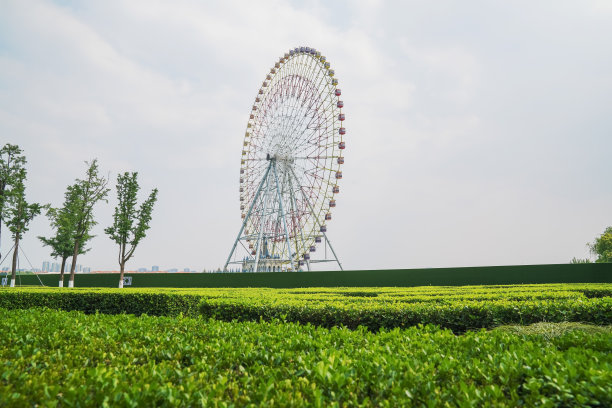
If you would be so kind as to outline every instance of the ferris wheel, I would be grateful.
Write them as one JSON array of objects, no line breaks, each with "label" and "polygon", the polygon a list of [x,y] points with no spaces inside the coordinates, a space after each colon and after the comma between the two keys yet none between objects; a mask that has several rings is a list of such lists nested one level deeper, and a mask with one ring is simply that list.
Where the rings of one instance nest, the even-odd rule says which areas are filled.
[{"label": "ferris wheel", "polygon": [[[270,69],[256,95],[247,124],[241,154],[239,195],[242,225],[223,270],[231,264],[238,264],[243,272],[310,270],[312,262],[335,262],[342,267],[327,235],[327,229],[336,205],[336,198],[340,191],[339,182],[343,176],[341,167],[344,162],[343,152],[345,148],[344,105],[335,72],[321,52],[309,47],[298,47],[282,55]],[[318,243],[323,245],[324,259],[316,254]],[[328,258],[327,247],[332,252]]]}]

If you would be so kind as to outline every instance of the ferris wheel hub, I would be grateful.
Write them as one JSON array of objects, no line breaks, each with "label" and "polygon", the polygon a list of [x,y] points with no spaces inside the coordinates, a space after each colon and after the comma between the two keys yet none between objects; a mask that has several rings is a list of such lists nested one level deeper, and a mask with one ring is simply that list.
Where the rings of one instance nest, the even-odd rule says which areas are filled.
[{"label": "ferris wheel hub", "polygon": [[338,265],[342,267],[326,235],[326,222],[332,220],[330,209],[336,207],[335,197],[340,191],[338,185],[343,176],[342,169],[346,135],[344,107],[335,70],[331,69],[331,64],[319,51],[309,47],[298,47],[284,54],[266,74],[251,109],[243,143],[240,173],[240,205],[242,226],[226,264],[226,270],[239,241],[248,253],[239,263],[244,271],[270,271],[295,270],[306,264],[309,271],[311,262],[326,262],[327,260],[310,260],[310,254],[315,252],[317,244],[324,241],[332,252]]}]

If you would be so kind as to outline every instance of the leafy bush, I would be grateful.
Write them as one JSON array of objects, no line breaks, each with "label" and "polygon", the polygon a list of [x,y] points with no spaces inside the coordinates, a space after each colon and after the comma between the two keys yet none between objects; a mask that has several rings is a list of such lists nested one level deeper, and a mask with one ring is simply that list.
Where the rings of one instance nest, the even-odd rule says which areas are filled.
[{"label": "leafy bush", "polygon": [[42,309],[1,310],[0,330],[4,345],[0,350],[2,369],[0,384],[0,406],[391,406],[612,406],[612,334],[606,333],[586,334],[574,331],[547,340],[539,336],[518,335],[500,331],[478,331],[459,336],[432,326],[421,326],[375,333],[343,328],[325,329],[312,326],[278,322],[224,322],[192,318],[89,314]]},{"label": "leafy bush", "polygon": [[0,291],[0,307],[11,309],[23,309],[33,307],[46,307],[70,311],[81,311],[87,313],[93,313],[97,312],[111,314],[128,313],[138,315],[144,314],[174,316],[182,313],[196,315],[198,304],[201,300],[201,296],[190,294],[177,294],[170,291],[148,290],[144,289],[123,291],[110,289],[89,289],[83,290],[75,289],[43,288],[45,289],[32,288],[15,290],[5,289]]},{"label": "leafy bush", "polygon": [[458,332],[507,324],[527,324],[543,321],[558,322],[567,321],[584,322],[602,325],[612,324],[612,284],[555,284],[548,285],[473,286],[461,287],[377,288],[330,288],[286,289],[250,288],[188,289],[79,289],[37,288],[0,290],[0,308],[25,308],[43,306],[65,310],[76,310],[88,313],[98,312],[111,314],[124,313],[175,316],[179,314],[194,316],[199,312],[204,316],[226,321],[253,321],[278,319],[327,327],[344,326],[354,329],[362,325],[373,331],[383,328],[408,327],[420,324],[435,324]]}]

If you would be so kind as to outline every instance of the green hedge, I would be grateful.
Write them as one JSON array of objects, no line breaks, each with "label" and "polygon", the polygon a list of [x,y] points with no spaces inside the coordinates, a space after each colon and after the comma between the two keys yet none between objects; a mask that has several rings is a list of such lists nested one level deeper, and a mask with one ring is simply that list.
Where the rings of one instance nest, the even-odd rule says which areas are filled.
[{"label": "green hedge", "polygon": [[44,306],[56,309],[113,314],[125,313],[174,316],[181,314],[194,316],[200,313],[205,317],[228,321],[282,320],[326,327],[343,326],[353,329],[362,326],[374,331],[384,328],[407,327],[419,324],[434,324],[460,332],[481,328],[489,328],[504,324],[527,324],[541,321],[560,322],[565,321],[586,322],[599,325],[612,325],[612,284],[552,284],[539,285],[391,288],[333,288],[283,289],[249,288],[221,289],[66,289],[52,288],[0,289],[0,307],[15,309]]},{"label": "green hedge", "polygon": [[137,315],[145,314],[160,316],[175,316],[179,314],[198,315],[198,305],[202,298],[198,295],[167,293],[155,291],[124,291],[107,289],[99,290],[90,289],[84,290],[65,290],[55,289],[8,289],[0,290],[0,307],[11,309],[25,309],[33,307],[46,307],[69,311],[79,311],[87,313],[96,313],[114,314],[127,313]]},{"label": "green hedge", "polygon": [[307,323],[323,327],[344,326],[352,329],[362,326],[374,331],[384,328],[404,328],[421,324],[434,324],[458,333],[481,328],[490,328],[505,324],[528,324],[542,321],[555,322],[586,322],[598,325],[612,325],[612,299],[608,297],[589,299],[574,299],[515,301],[504,300],[486,301],[462,301],[439,303],[367,304],[324,303],[320,304],[296,301],[278,302],[268,301],[213,299],[204,299],[199,309],[204,316],[226,321],[238,320],[244,321],[281,319],[285,321]]},{"label": "green hedge", "polygon": [[503,331],[473,332],[461,336],[430,326],[373,333],[362,330],[326,329],[289,323],[223,322],[202,319],[120,315],[116,316],[47,310],[0,310],[3,346],[0,350],[0,406],[108,406],[129,407],[152,406],[366,406],[396,407],[401,406],[494,406],[498,407],[537,406],[612,406],[612,335],[608,333],[590,334],[574,331],[548,340],[541,336],[514,335]]}]

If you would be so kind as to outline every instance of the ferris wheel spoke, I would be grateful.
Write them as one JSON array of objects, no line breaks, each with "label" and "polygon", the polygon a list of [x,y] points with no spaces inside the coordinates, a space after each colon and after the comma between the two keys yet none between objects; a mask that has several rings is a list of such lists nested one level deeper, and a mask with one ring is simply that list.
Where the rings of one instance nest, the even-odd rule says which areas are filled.
[{"label": "ferris wheel spoke", "polygon": [[284,269],[298,268],[304,260],[309,269],[309,255],[316,242],[320,242],[320,225],[329,217],[327,203],[331,206],[336,188],[340,164],[338,158],[341,154],[339,143],[342,139],[338,130],[343,124],[338,116],[342,107],[338,102],[335,79],[329,65],[320,54],[306,47],[292,50],[280,58],[270,70],[257,93],[246,130],[241,161],[240,184],[241,211],[244,222],[239,238],[248,242],[249,252],[245,267],[257,269],[283,265]]}]

